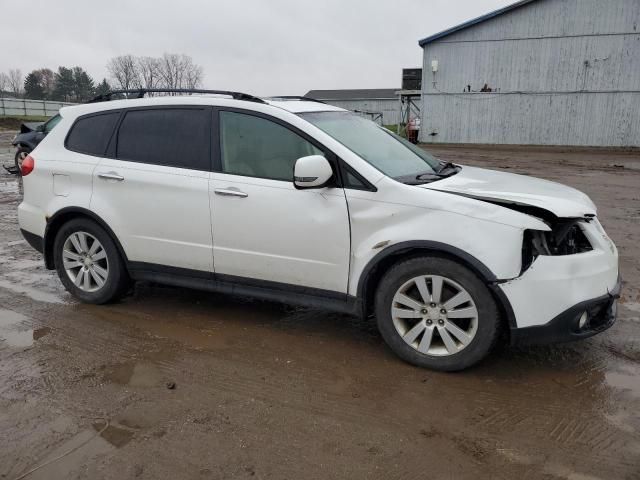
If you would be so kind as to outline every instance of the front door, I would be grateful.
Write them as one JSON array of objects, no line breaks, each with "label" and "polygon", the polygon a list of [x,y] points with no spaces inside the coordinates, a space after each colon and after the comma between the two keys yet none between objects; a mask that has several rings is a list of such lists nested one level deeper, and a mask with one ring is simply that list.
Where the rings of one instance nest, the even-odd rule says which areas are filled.
[{"label": "front door", "polygon": [[219,164],[211,175],[210,190],[214,246],[214,266],[216,274],[270,281],[343,293],[347,291],[350,251],[349,219],[345,195],[342,188],[325,188],[309,190],[297,190],[293,184],[293,167],[296,159],[308,155],[325,153],[320,146],[285,124],[272,118],[249,112],[219,111]]}]

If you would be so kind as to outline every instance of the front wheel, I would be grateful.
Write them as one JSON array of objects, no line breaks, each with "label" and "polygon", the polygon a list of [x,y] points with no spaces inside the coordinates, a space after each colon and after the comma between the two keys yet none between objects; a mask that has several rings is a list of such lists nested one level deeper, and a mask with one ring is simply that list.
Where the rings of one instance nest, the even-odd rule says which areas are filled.
[{"label": "front wheel", "polygon": [[126,292],[130,281],[122,258],[113,240],[105,230],[93,221],[85,218],[78,218],[65,223],[57,233],[54,244],[54,261],[58,275],[63,284],[68,291],[83,302],[97,304],[103,304],[116,300]]},{"label": "front wheel", "polygon": [[375,305],[378,327],[385,341],[397,355],[406,361],[415,365],[443,371],[455,371],[467,368],[482,360],[493,348],[500,332],[500,320],[496,304],[486,285],[471,271],[460,264],[445,258],[435,257],[417,257],[397,264],[388,271],[378,286]]}]

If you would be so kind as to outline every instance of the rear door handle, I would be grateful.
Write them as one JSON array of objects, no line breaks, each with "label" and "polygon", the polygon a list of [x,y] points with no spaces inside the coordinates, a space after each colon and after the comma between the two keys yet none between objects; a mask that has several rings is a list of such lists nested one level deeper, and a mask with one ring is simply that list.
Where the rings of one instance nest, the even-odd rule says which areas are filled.
[{"label": "rear door handle", "polygon": [[99,173],[98,176],[99,178],[109,180],[123,181],[124,177],[115,173],[111,172],[109,173]]},{"label": "rear door handle", "polygon": [[235,188],[228,188],[226,189],[215,189],[214,192],[217,195],[228,196],[232,196],[244,198],[248,197],[248,194],[239,190]]}]

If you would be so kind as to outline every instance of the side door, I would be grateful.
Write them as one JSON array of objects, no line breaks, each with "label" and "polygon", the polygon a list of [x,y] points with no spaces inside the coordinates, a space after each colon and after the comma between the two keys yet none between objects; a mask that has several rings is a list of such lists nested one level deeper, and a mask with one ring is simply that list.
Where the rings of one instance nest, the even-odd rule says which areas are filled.
[{"label": "side door", "polygon": [[342,293],[347,293],[350,252],[350,235],[348,210],[344,190],[338,187],[304,190],[295,189],[293,182],[293,166],[298,158],[314,154],[330,155],[314,140],[282,121],[256,112],[234,109],[220,109],[214,117],[214,130],[218,135],[218,147],[214,152],[214,171],[211,176],[210,191],[214,245],[214,264],[216,276],[223,280],[227,276],[281,283]]},{"label": "side door", "polygon": [[190,274],[209,276],[213,270],[211,222],[208,187],[211,164],[211,108],[206,106],[180,106],[176,107],[143,107],[123,111],[117,131],[108,148],[107,154],[101,160],[94,172],[91,209],[108,223],[120,241],[133,269],[156,270],[159,266],[186,269]]}]

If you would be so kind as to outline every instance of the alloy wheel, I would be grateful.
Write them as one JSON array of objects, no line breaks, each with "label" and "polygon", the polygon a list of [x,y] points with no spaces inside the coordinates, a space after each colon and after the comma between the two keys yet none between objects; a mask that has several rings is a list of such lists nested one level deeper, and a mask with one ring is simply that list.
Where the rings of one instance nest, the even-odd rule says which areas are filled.
[{"label": "alloy wheel", "polygon": [[65,271],[75,286],[81,290],[87,292],[94,292],[102,288],[106,283],[109,273],[109,265],[107,255],[103,246],[96,237],[86,232],[79,231],[71,234],[66,240],[63,246],[62,258]]},{"label": "alloy wheel", "polygon": [[446,356],[456,354],[468,346],[475,337],[478,326],[478,312],[474,300],[464,287],[449,278],[437,275],[422,275],[405,282],[397,291],[393,298],[391,316],[397,332],[407,344],[422,354],[436,356]]}]

